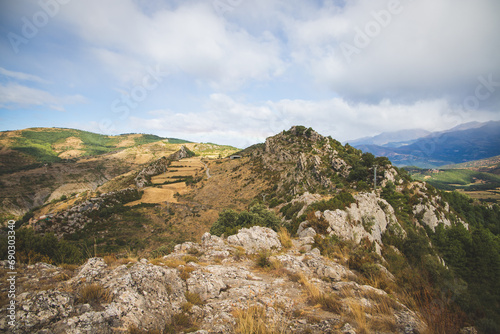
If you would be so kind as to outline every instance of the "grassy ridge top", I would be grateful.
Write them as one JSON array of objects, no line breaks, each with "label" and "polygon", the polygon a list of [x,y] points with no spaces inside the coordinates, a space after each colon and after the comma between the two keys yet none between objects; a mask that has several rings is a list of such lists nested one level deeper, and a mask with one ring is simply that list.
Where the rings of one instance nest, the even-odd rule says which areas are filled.
[{"label": "grassy ridge top", "polygon": [[0,172],[4,173],[9,172],[43,163],[58,162],[66,159],[105,154],[122,149],[155,142],[167,139],[169,143],[179,144],[188,142],[183,140],[172,138],[163,138],[158,136],[145,134],[126,134],[115,136],[108,136],[80,130],[60,128],[30,128],[30,129],[11,131],[5,131],[0,133],[0,147],[2,155],[0,166]]}]

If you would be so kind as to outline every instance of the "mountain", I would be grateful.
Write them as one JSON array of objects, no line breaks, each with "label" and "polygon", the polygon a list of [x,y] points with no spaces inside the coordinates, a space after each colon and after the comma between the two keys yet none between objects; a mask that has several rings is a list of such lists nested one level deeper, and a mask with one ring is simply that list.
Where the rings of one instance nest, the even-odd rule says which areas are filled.
[{"label": "mountain", "polygon": [[412,142],[417,139],[424,137],[432,133],[428,131],[421,129],[409,129],[393,132],[387,132],[371,137],[366,137],[354,140],[348,141],[349,144],[355,147],[366,145],[375,145],[389,147],[398,147]]},{"label": "mountain", "polygon": [[472,123],[442,132],[433,133],[425,137],[421,138],[410,144],[398,147],[391,147],[375,145],[363,145],[357,146],[358,149],[375,154],[377,156],[387,156],[396,166],[416,166],[424,168],[430,168],[453,163],[459,163],[492,157],[500,154],[500,122],[492,122],[478,124]]},{"label": "mountain", "polygon": [[[13,173],[1,179],[10,188],[22,183],[12,194],[12,202],[30,198],[43,187],[47,193],[64,186],[67,181],[84,183],[86,179],[70,180],[82,166],[100,166],[82,177],[105,175],[94,188],[72,193],[46,201],[0,231],[0,258],[8,259],[8,236],[11,229],[15,231],[17,270],[27,277],[17,281],[15,301],[19,305],[17,322],[10,328],[7,322],[0,322],[0,329],[15,333],[36,332],[67,333],[89,332],[98,333],[192,332],[207,333],[301,333],[348,332],[365,333],[475,333],[475,327],[485,333],[496,333],[500,327],[500,246],[497,241],[500,231],[500,206],[484,206],[456,192],[441,192],[425,182],[416,181],[384,157],[377,157],[302,126],[295,126],[227,158],[214,152],[230,152],[211,144],[169,144],[162,141],[130,148],[115,153],[56,164],[57,172],[49,170],[51,177],[41,180],[43,173],[34,169]],[[0,299],[0,312],[6,312],[9,298],[6,293]],[[0,280],[0,291],[8,291],[8,280]]]}]

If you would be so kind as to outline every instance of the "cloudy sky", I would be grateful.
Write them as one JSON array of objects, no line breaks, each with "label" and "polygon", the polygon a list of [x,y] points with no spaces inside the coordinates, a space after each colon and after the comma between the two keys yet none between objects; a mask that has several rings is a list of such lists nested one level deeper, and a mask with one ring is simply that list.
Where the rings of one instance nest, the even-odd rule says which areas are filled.
[{"label": "cloudy sky", "polygon": [[500,0],[116,0],[0,0],[0,131],[33,127],[69,127],[107,134],[138,132],[246,147],[295,124],[301,124],[342,141],[385,132],[411,128],[442,130],[470,121],[500,120]]}]

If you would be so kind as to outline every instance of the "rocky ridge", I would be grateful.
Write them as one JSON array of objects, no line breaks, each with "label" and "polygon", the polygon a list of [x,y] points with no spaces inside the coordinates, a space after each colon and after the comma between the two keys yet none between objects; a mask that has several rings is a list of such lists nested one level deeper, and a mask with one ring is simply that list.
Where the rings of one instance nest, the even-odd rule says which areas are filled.
[{"label": "rocky ridge", "polygon": [[83,228],[86,224],[91,222],[97,218],[106,210],[110,211],[123,204],[140,198],[140,194],[138,190],[134,188],[127,188],[122,190],[106,193],[89,199],[66,210],[56,214],[50,214],[35,218],[33,218],[29,221],[29,225],[37,232],[53,232],[56,236],[61,237],[66,234],[74,233]]},{"label": "rocky ridge", "polygon": [[[377,333],[420,333],[425,327],[418,315],[382,290],[361,283],[355,274],[346,267],[322,256],[317,248],[301,253],[296,246],[284,248],[277,233],[265,227],[252,227],[226,239],[220,238],[206,233],[199,244],[191,242],[177,245],[173,253],[159,259],[122,262],[99,258],[91,258],[70,277],[61,268],[41,263],[24,268],[27,286],[35,287],[39,277],[57,277],[59,281],[49,288],[37,291],[32,288],[19,293],[16,299],[18,307],[17,322],[11,333],[124,333],[137,329],[166,333],[190,331],[198,333],[236,333],[243,318],[251,311],[259,314],[253,321],[264,321],[268,327],[288,333],[356,333],[361,324],[353,314],[360,307],[367,324],[387,324]],[[256,267],[256,263],[265,251],[269,267]],[[93,300],[84,293],[91,287],[102,292]],[[306,237],[293,240],[298,245],[311,244],[311,240]],[[378,312],[382,304],[391,309],[389,314]],[[6,330],[8,326],[5,319],[0,324],[0,328]],[[329,298],[331,304],[325,304],[321,298]],[[184,319],[184,327],[179,325],[180,319]]]}]

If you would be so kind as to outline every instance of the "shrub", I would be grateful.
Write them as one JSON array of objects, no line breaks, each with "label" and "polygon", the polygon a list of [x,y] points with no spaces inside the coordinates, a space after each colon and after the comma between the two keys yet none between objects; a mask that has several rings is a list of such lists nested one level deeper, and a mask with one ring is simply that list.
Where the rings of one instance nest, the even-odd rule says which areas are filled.
[{"label": "shrub", "polygon": [[308,212],[313,211],[320,211],[322,212],[327,210],[334,211],[338,209],[342,210],[349,206],[353,203],[355,203],[354,197],[349,192],[343,191],[336,196],[326,201],[324,200],[314,203],[309,206],[307,210]]},{"label": "shrub", "polygon": [[210,233],[213,235],[221,236],[222,234],[229,235],[236,234],[238,230],[245,227],[260,226],[267,227],[277,231],[281,223],[278,217],[272,212],[268,210],[262,204],[256,204],[247,211],[245,211],[238,213],[231,209],[222,211],[219,215],[218,220],[211,226]]},{"label": "shrub", "polygon": [[280,209],[280,211],[284,216],[284,217],[288,220],[292,219],[294,215],[295,215],[304,207],[304,203],[302,202],[297,202],[293,203],[290,203],[284,206]]},{"label": "shrub", "polygon": [[265,250],[261,250],[257,255],[256,266],[263,268],[267,268],[271,267],[272,264],[269,258],[271,254],[270,251]]}]

